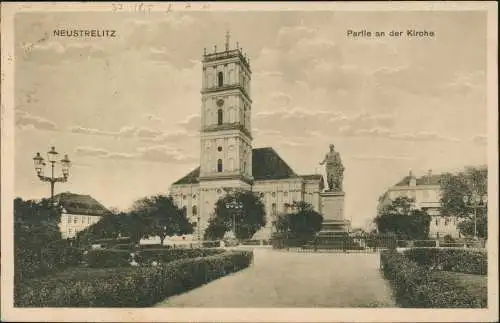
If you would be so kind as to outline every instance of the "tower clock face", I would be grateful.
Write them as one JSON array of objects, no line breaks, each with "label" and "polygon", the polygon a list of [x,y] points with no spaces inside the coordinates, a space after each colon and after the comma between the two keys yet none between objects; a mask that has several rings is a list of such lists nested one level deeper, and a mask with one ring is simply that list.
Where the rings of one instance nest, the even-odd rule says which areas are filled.
[{"label": "tower clock face", "polygon": [[224,103],[224,100],[222,99],[218,99],[220,100],[216,100],[218,101],[216,102],[218,107],[222,107]]}]

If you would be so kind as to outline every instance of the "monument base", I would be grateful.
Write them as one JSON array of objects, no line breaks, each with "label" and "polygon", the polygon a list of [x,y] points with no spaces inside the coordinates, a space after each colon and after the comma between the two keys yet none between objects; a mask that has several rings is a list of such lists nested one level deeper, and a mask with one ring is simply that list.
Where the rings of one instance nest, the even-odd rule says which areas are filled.
[{"label": "monument base", "polygon": [[349,236],[350,228],[350,221],[344,218],[344,203],[345,193],[337,191],[326,191],[320,193],[321,203],[321,212],[324,218],[323,220],[322,227],[315,240],[314,248],[327,249],[356,249]]},{"label": "monument base", "polygon": [[341,191],[326,191],[320,193],[320,204],[321,208],[319,212],[323,214],[323,226],[322,231],[346,231],[348,228],[349,221],[346,221],[344,217],[344,205],[345,193]]}]

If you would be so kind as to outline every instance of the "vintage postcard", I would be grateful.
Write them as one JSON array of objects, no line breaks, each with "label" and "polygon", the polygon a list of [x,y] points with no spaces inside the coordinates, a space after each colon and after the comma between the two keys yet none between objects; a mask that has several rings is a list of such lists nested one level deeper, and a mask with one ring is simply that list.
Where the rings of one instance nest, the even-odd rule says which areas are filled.
[{"label": "vintage postcard", "polygon": [[2,320],[15,321],[330,322],[442,322],[496,321],[498,317],[498,147],[497,4],[492,2],[363,2],[217,3],[213,2],[139,3],[32,3],[2,3],[1,31],[2,65],[1,140]]}]

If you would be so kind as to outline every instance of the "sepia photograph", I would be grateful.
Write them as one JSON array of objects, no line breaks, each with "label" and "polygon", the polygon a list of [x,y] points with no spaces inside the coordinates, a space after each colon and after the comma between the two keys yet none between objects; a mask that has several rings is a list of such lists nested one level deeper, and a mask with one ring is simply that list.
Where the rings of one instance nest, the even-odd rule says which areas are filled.
[{"label": "sepia photograph", "polygon": [[485,2],[454,4],[422,2],[422,8],[384,3],[281,3],[136,3],[2,4],[2,320],[57,321],[91,320],[122,321],[260,321],[315,321],[314,311],[329,310],[317,315],[319,321],[461,321],[498,319],[498,197],[497,4]]}]

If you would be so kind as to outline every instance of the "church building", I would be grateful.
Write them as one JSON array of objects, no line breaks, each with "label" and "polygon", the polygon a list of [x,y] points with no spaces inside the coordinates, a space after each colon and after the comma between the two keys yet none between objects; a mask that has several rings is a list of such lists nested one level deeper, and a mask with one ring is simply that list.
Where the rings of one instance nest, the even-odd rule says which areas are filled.
[{"label": "church building", "polygon": [[272,231],[272,223],[279,213],[288,211],[289,205],[296,201],[304,201],[310,203],[320,213],[320,193],[323,189],[323,178],[320,174],[304,175],[297,175],[272,147],[256,148],[252,146],[252,127],[251,120],[252,110],[251,87],[251,70],[249,60],[239,47],[231,49],[229,43],[229,37],[227,33],[225,47],[222,51],[218,51],[215,45],[213,53],[204,52],[202,60],[201,117],[200,134],[200,166],[172,184],[170,193],[179,207],[186,207],[189,220],[196,225],[201,238],[214,211],[217,200],[231,190],[247,190],[255,192],[262,200],[265,206],[267,221],[266,227],[255,234],[255,239],[268,239]]}]

